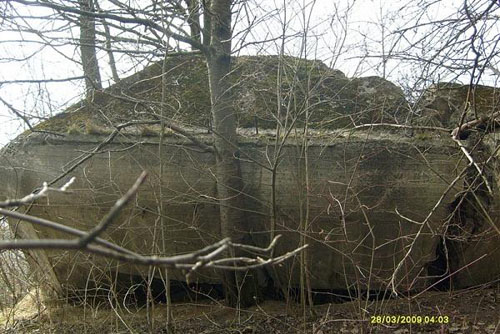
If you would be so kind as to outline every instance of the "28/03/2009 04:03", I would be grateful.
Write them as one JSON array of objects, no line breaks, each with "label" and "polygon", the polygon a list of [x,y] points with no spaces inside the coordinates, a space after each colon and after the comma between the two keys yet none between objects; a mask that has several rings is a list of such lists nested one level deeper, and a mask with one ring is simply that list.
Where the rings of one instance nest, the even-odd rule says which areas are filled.
[{"label": "28/03/2009 04:03", "polygon": [[449,324],[449,316],[443,315],[436,316],[406,315],[375,315],[370,317],[370,323],[373,324],[435,324],[433,323],[440,324]]}]

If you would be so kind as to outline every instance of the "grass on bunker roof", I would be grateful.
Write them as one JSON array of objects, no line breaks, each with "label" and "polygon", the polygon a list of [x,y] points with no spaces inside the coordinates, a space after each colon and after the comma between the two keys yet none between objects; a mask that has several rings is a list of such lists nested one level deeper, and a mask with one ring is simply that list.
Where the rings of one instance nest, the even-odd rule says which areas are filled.
[{"label": "grass on bunker roof", "polygon": [[[300,127],[305,121],[305,108],[309,109],[308,115],[309,127],[319,129],[335,129],[352,125],[353,118],[366,116],[381,104],[376,101],[361,101],[356,94],[361,89],[360,80],[350,80],[340,71],[331,69],[320,61],[312,60],[301,60],[291,57],[283,57],[281,64],[278,56],[243,56],[234,58],[233,70],[229,76],[231,83],[234,108],[239,128],[253,128],[256,124],[263,129],[272,129],[276,127],[276,115],[278,108],[278,102],[299,120],[295,124]],[[61,113],[35,126],[35,129],[60,133],[79,133],[108,132],[117,124],[132,120],[145,120],[158,119],[159,115],[163,115],[171,122],[183,125],[205,128],[210,127],[210,98],[206,63],[202,56],[196,55],[169,57],[164,75],[162,75],[162,62],[152,64],[138,72],[101,91],[97,91],[71,106]],[[387,96],[398,99],[405,100],[402,91],[400,97],[398,88],[387,81]],[[277,90],[278,72],[282,74],[280,95]],[[165,100],[162,104],[162,87],[163,83],[165,88]]]}]

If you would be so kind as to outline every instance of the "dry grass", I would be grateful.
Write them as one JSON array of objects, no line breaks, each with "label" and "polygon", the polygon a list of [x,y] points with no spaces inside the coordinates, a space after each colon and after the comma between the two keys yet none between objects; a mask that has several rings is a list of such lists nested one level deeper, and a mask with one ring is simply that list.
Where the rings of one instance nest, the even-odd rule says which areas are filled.
[{"label": "dry grass", "polygon": [[[308,313],[305,320],[299,305],[293,303],[288,305],[280,301],[267,301],[257,306],[242,310],[231,309],[214,300],[195,303],[180,303],[174,305],[173,311],[176,333],[188,334],[229,333],[313,333],[317,334],[336,333],[494,333],[500,332],[500,286],[453,292],[428,292],[414,300],[402,299],[369,302],[367,309],[361,308],[358,300],[341,304],[324,304],[313,307],[313,313]],[[122,305],[111,307],[109,303],[103,303],[94,307],[64,304],[41,307],[35,291],[25,298],[8,314],[8,320],[3,313],[0,332],[11,333],[86,333],[91,334],[114,333],[165,333],[166,306],[161,304],[155,304],[152,318],[145,306],[139,308],[127,308]],[[449,324],[399,325],[392,324],[372,325],[369,318],[373,315],[407,315],[445,315],[449,317]]]}]

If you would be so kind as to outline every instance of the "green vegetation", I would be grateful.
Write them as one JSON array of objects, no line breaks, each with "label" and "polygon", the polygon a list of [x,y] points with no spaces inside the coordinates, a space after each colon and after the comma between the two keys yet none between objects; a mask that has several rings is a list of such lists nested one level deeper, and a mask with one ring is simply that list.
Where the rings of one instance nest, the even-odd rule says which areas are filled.
[{"label": "green vegetation", "polygon": [[[288,125],[295,117],[297,126],[303,126],[307,108],[310,128],[336,129],[374,120],[382,120],[378,115],[388,111],[391,116],[404,101],[403,93],[393,84],[380,78],[371,78],[350,80],[339,71],[331,69],[319,61],[285,57],[280,60],[278,56],[244,56],[233,59],[233,70],[230,77],[239,127],[246,128],[275,129],[277,118],[284,122],[288,114]],[[167,60],[165,75],[166,93],[165,105],[161,105],[162,63],[156,63],[102,91],[97,91],[91,96],[70,107],[65,112],[38,125],[35,129],[55,131],[63,133],[76,133],[78,129],[85,129],[85,133],[100,134],[109,126],[110,122],[118,123],[140,119],[152,119],[154,114],[164,113],[170,120],[182,124],[204,128],[210,127],[210,98],[205,60],[202,56],[191,55],[180,57],[172,57]],[[153,135],[147,130],[141,130],[144,136]],[[281,81],[278,92],[278,74],[279,70]],[[278,95],[281,106],[278,116]]]}]

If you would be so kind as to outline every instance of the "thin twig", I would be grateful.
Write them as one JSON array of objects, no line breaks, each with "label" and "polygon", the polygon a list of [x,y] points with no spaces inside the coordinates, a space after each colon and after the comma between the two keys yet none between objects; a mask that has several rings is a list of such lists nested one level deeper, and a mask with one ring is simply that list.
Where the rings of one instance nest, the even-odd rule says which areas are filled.
[{"label": "thin twig", "polygon": [[[198,269],[206,267],[217,269],[243,271],[280,263],[302,251],[307,245],[296,249],[278,257],[273,257],[266,259],[259,257],[252,258],[248,257],[233,257],[217,259],[216,257],[222,254],[229,248],[257,252],[272,252],[281,236],[276,236],[270,243],[268,247],[264,248],[236,243],[232,243],[228,237],[218,242],[191,253],[166,257],[150,256],[143,256],[112,243],[99,238],[99,235],[105,231],[136,193],[148,174],[143,172],[128,191],[115,204],[97,226],[87,233],[55,222],[0,208],[0,214],[10,217],[26,221],[73,235],[79,236],[81,238],[71,240],[65,239],[21,239],[0,241],[0,250],[15,249],[19,250],[38,249],[80,250],[108,258],[140,265],[151,265],[172,268],[190,269],[188,276]],[[3,203],[13,203],[17,204],[31,201],[45,194],[50,188],[45,184],[40,193],[35,195],[29,195],[20,200],[15,200]],[[70,181],[56,191],[65,191],[74,180]],[[231,262],[235,265],[226,265]]]},{"label": "thin twig", "polygon": [[[180,255],[165,257],[151,256],[131,255],[89,244],[82,248],[80,244],[79,240],[47,239],[42,240],[38,239],[19,239],[15,240],[0,241],[0,250],[14,249],[18,250],[37,249],[80,250],[108,258],[133,264],[149,266],[158,266],[167,268],[188,269],[192,269],[202,258],[207,259],[198,251]],[[246,257],[215,259],[199,267],[204,267],[216,269],[244,271],[269,265],[278,264],[294,256],[306,248],[307,244],[303,246],[278,257],[275,257],[265,260],[259,257],[253,258]],[[227,239],[225,239],[220,242],[206,247],[212,249],[220,247],[225,244],[227,245],[231,242]],[[224,265],[229,262],[230,263],[239,262],[244,265]],[[211,252],[215,256],[220,252]]]},{"label": "thin twig", "polygon": [[483,173],[481,168],[479,166],[474,160],[470,153],[469,153],[467,149],[457,137],[453,136],[452,135],[452,140],[456,143],[469,161],[471,166],[472,164],[478,172],[480,177],[481,177],[487,188],[489,193],[493,195],[493,191],[487,179]]},{"label": "thin twig", "polygon": [[403,129],[424,130],[428,130],[445,132],[450,133],[451,129],[441,127],[421,126],[416,126],[399,124],[383,123],[372,123],[368,124],[363,124],[355,126],[353,129],[358,130],[367,129],[365,128],[383,127],[396,128]]},{"label": "thin twig", "polygon": [[422,222],[418,222],[412,221],[412,223],[420,224],[420,226],[411,243],[407,246],[408,250],[407,250],[402,258],[398,263],[393,273],[392,273],[389,285],[391,286],[392,293],[397,296],[398,294],[396,288],[396,281],[397,275],[412,252],[415,244],[418,239],[422,233],[425,226],[427,225],[432,232],[432,229],[429,223],[430,218],[432,217],[434,213],[442,203],[445,198],[449,192],[462,177],[466,172],[470,166],[466,166],[448,186],[442,194],[438,200]]},{"label": "thin twig", "polygon": [[69,187],[74,181],[76,177],[72,177],[71,179],[62,186],[58,188],[53,188],[48,186],[47,182],[44,182],[40,191],[32,193],[20,199],[10,200],[0,202],[0,208],[13,207],[17,207],[26,204],[28,204],[38,199],[46,196],[50,192],[66,192]]},{"label": "thin twig", "polygon": [[88,244],[95,240],[114,220],[125,206],[129,203],[132,198],[136,193],[141,184],[146,180],[147,174],[144,170],[139,177],[125,195],[120,198],[114,205],[109,212],[101,221],[101,222],[86,235],[79,240],[79,245],[83,248]]},{"label": "thin twig", "polygon": [[[1,215],[28,222],[34,224],[45,227],[60,231],[61,232],[80,237],[83,237],[88,233],[65,225],[56,223],[39,217],[36,217],[21,213],[0,208],[0,215]],[[136,253],[100,238],[95,238],[95,243],[100,245],[114,250],[118,252],[126,253],[130,255],[137,255]]]}]

